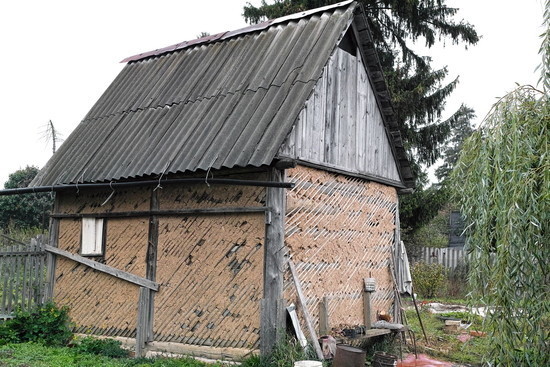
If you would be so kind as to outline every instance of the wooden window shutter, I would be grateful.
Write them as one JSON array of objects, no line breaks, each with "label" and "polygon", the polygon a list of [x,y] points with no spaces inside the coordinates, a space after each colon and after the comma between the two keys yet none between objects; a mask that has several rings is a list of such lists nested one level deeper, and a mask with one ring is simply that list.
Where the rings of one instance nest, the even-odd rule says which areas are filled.
[{"label": "wooden window shutter", "polygon": [[82,256],[103,256],[104,219],[100,218],[82,218],[82,230],[81,253]]}]

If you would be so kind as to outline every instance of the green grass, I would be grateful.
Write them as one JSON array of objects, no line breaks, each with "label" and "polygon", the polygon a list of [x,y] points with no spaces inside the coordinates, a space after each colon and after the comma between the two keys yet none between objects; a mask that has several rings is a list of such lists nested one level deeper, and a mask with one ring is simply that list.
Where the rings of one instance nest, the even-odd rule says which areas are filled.
[{"label": "green grass", "polygon": [[79,353],[71,348],[65,347],[47,347],[39,344],[31,343],[21,343],[19,344],[10,344],[0,347],[0,367],[83,367],[94,366],[117,367],[210,367],[220,367],[222,364],[207,364],[191,358],[158,358],[150,359],[146,358],[134,359],[125,358],[123,359],[115,359],[97,355],[84,353]]},{"label": "green grass", "polygon": [[[460,333],[448,333],[444,332],[444,321],[438,318],[439,315],[433,314],[425,310],[420,311],[421,318],[428,337],[428,344],[424,339],[418,318],[414,309],[406,310],[407,319],[412,330],[413,330],[418,342],[419,350],[435,357],[448,360],[457,363],[465,363],[477,365],[481,365],[482,357],[488,353],[491,341],[489,337],[473,337],[466,342],[462,342],[457,338]],[[446,316],[470,320],[473,324],[463,333],[467,333],[471,330],[482,330],[482,321],[480,317],[463,312],[448,312]]]}]

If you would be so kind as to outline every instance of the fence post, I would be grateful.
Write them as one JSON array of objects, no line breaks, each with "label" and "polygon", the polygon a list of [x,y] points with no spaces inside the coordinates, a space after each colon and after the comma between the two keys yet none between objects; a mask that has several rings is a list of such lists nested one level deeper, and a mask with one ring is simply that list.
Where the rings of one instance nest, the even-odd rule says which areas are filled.
[{"label": "fence post", "polygon": [[[56,255],[50,252],[47,252],[46,269],[46,284],[44,294],[44,302],[46,302],[53,299],[54,291],[55,275],[56,259]],[[49,245],[53,247],[58,247],[59,230],[60,220],[59,218],[54,218],[52,217],[50,221],[50,230]],[[55,197],[54,205],[52,213],[57,213],[59,206],[59,200],[57,194]]]}]

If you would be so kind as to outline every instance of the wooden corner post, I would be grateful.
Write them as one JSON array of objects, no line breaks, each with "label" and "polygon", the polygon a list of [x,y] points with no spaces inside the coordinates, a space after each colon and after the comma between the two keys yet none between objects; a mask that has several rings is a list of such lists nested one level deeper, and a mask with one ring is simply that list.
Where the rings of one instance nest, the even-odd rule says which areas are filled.
[{"label": "wooden corner post", "polygon": [[[145,345],[153,340],[154,303],[154,292],[144,287],[140,287],[138,309],[138,317],[136,333],[136,357],[142,357],[145,352]],[[156,278],[158,241],[159,227],[159,221],[158,216],[152,215],[149,219],[148,239],[146,259],[146,278],[151,281],[155,282]],[[158,192],[156,188],[151,191],[150,211],[154,212],[159,210]]]},{"label": "wooden corner post", "polygon": [[[284,260],[284,227],[285,205],[285,188],[280,188],[268,187],[266,204],[269,209],[266,213],[264,257],[263,298],[261,302],[260,323],[260,351],[262,355],[266,355],[270,353],[278,341],[286,327],[285,323],[286,319],[285,308],[283,297],[283,275],[285,267]],[[284,182],[284,171],[276,168],[270,168],[269,176],[269,180],[275,182]]]}]

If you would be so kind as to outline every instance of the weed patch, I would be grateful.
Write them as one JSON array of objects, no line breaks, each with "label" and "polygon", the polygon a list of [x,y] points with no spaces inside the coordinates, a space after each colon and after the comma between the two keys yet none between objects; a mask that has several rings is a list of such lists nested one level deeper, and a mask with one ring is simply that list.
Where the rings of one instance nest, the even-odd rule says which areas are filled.
[{"label": "weed patch", "polygon": [[121,347],[122,342],[110,338],[102,339],[91,337],[85,337],[85,338],[78,340],[75,344],[74,348],[75,352],[93,354],[100,355],[112,358],[124,358],[129,356],[129,352]]},{"label": "weed patch", "polygon": [[70,328],[69,311],[67,307],[58,308],[52,301],[28,311],[17,310],[13,319],[7,321],[3,327],[6,342],[34,342],[54,346],[61,346],[66,345],[73,335]]},{"label": "weed patch", "polygon": [[285,338],[278,343],[273,350],[272,353],[266,356],[252,356],[247,358],[242,361],[242,366],[247,367],[286,367],[293,366],[296,361],[303,360],[316,360],[317,358],[314,353],[312,347],[308,348],[309,353],[304,351],[300,344],[294,339],[289,339]]}]

